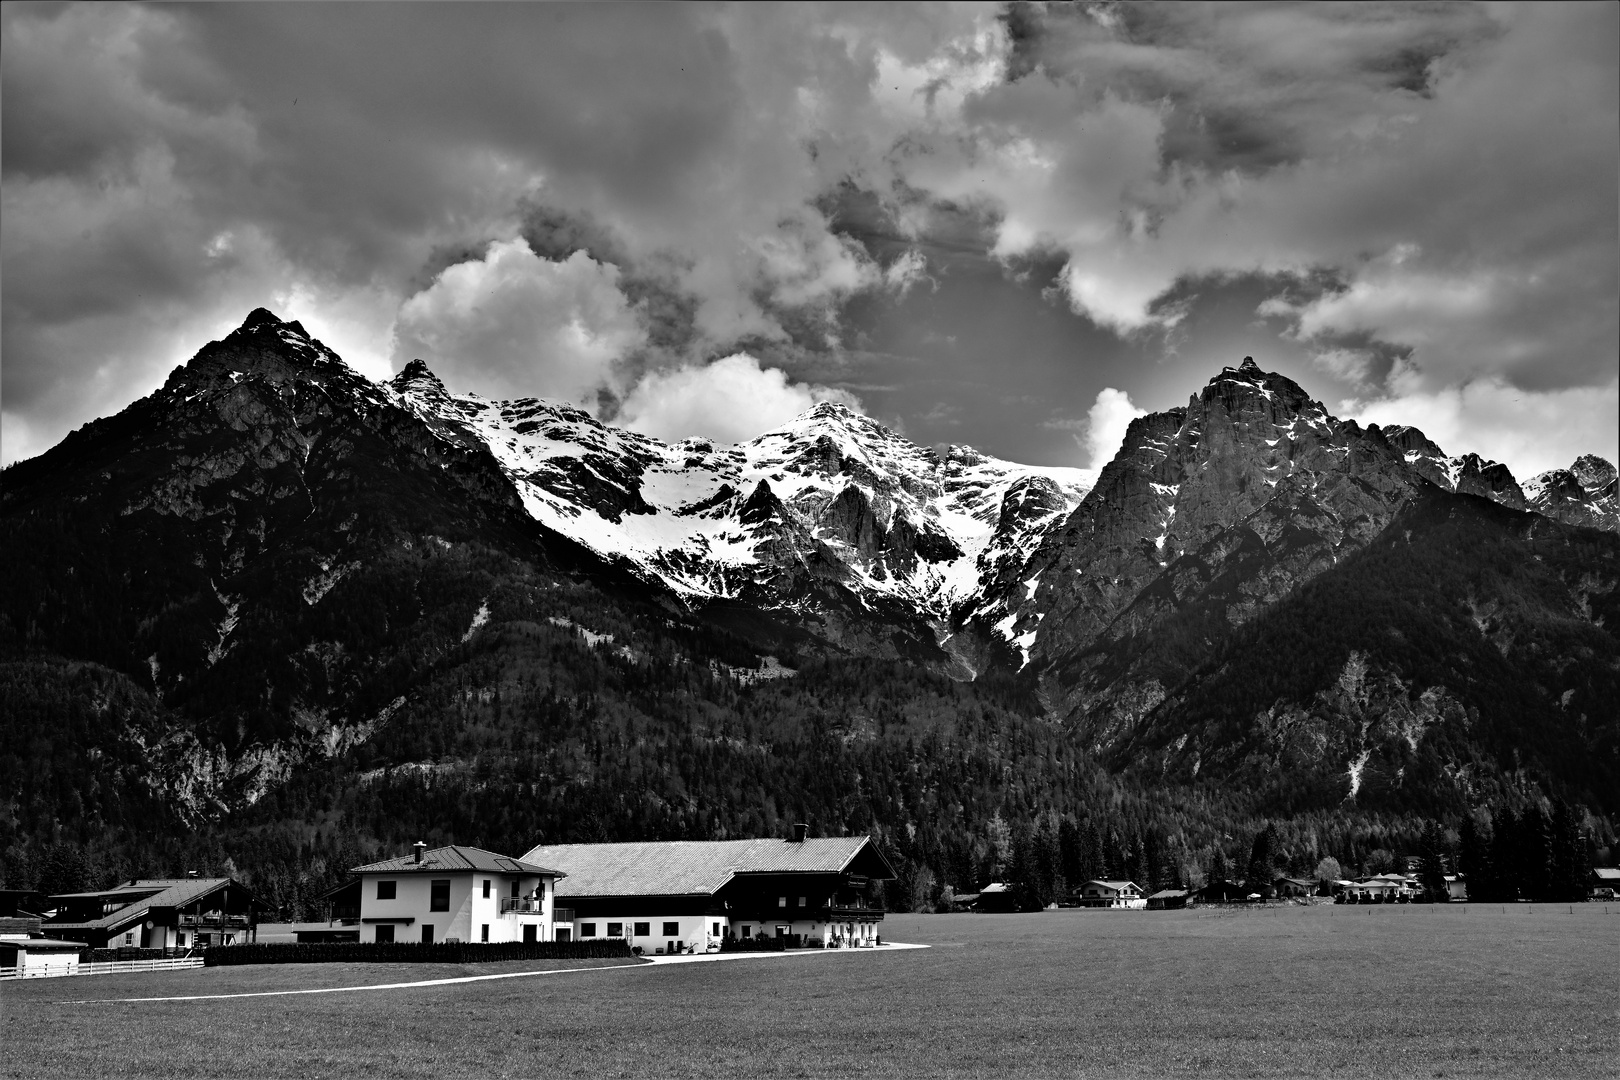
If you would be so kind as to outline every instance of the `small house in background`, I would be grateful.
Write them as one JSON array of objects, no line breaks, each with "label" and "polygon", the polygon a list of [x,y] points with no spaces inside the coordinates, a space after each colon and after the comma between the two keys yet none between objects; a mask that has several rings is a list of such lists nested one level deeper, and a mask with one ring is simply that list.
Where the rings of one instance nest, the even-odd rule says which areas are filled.
[{"label": "small house in background", "polygon": [[1172,910],[1184,908],[1187,904],[1191,894],[1187,889],[1164,889],[1146,897],[1148,910]]},{"label": "small house in background", "polygon": [[177,879],[137,879],[108,890],[52,895],[48,900],[57,907],[54,915],[43,923],[43,930],[53,936],[97,948],[184,949],[236,944],[257,940],[257,906],[252,893],[231,878],[188,877]]},{"label": "small house in background", "polygon": [[1209,903],[1243,901],[1247,899],[1249,891],[1237,883],[1226,879],[1216,879],[1209,882],[1196,893],[1200,902]]},{"label": "small house in background", "polygon": [[29,917],[38,919],[50,908],[44,895],[34,890],[8,889],[0,889],[0,918]]},{"label": "small house in background", "polygon": [[1468,898],[1466,880],[1466,876],[1459,874],[1449,874],[1443,876],[1447,892],[1448,901],[1466,901]]},{"label": "small house in background", "polygon": [[[560,871],[476,848],[455,845],[429,850],[419,841],[410,855],[353,868],[359,888],[359,940],[369,942],[529,942],[569,940],[571,928],[558,926],[554,916],[557,879],[566,876]],[[334,897],[334,908],[354,902],[352,896],[341,888],[328,894]]]},{"label": "small house in background", "polygon": [[1080,904],[1086,907],[1129,909],[1145,909],[1147,904],[1139,886],[1131,881],[1094,879],[1084,883],[1078,893]]},{"label": "small house in background", "polygon": [[1620,896],[1620,868],[1610,867],[1595,868],[1591,871],[1590,880],[1591,894],[1594,899],[1610,900]]},{"label": "small house in background", "polygon": [[31,916],[0,916],[0,972],[9,977],[25,977],[70,974],[77,973],[81,953],[86,947],[84,943],[44,937],[40,931],[41,919]]},{"label": "small house in background", "polygon": [[1280,897],[1309,897],[1317,891],[1317,882],[1306,879],[1297,879],[1286,877],[1279,877],[1272,882],[1275,894]]},{"label": "small house in background", "polygon": [[1015,890],[1011,884],[1002,882],[993,882],[985,886],[978,895],[974,910],[983,913],[1006,913],[1019,911],[1019,906]]}]

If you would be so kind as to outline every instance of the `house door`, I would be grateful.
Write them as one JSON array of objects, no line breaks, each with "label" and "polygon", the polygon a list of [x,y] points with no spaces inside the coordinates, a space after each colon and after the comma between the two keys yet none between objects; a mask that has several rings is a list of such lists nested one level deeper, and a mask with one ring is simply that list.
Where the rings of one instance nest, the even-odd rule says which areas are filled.
[{"label": "house door", "polygon": [[434,927],[431,923],[422,925],[421,941],[425,944],[431,944],[434,940]]},{"label": "house door", "polygon": [[537,939],[537,927],[533,924],[525,924],[523,927],[523,939],[524,943],[529,944],[536,943]]}]

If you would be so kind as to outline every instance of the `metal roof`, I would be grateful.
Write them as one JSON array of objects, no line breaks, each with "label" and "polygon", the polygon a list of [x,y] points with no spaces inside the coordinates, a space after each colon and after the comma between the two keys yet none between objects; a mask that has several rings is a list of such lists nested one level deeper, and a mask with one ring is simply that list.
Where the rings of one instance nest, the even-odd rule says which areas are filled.
[{"label": "metal roof", "polygon": [[[664,841],[536,846],[523,857],[561,867],[570,875],[566,886],[559,886],[559,893],[572,897],[713,895],[738,875],[761,873],[837,873],[846,871],[870,843],[869,837],[863,836],[811,838],[796,842],[776,838],[721,841]],[[878,856],[880,867],[887,873],[887,864]]]},{"label": "metal roof", "polygon": [[423,852],[421,863],[417,862],[414,853],[354,868],[349,872],[358,874],[381,873],[393,874],[426,872],[447,873],[474,872],[531,875],[548,875],[565,876],[563,872],[527,861],[514,859],[478,848],[452,845]]},{"label": "metal roof", "polygon": [[129,902],[117,910],[97,919],[80,922],[49,920],[43,926],[52,929],[111,929],[143,916],[153,907],[181,907],[186,906],[228,885],[243,888],[231,879],[184,878],[180,879],[142,879],[102,892],[52,895],[52,899],[128,896]]}]

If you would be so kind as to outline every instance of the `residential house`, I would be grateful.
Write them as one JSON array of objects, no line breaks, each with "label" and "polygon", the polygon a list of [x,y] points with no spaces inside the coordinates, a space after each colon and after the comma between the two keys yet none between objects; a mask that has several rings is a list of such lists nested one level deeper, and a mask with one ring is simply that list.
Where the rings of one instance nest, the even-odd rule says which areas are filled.
[{"label": "residential house", "polygon": [[455,845],[429,850],[419,841],[412,854],[353,868],[359,887],[359,940],[367,942],[407,941],[528,942],[567,940],[566,927],[557,926],[556,889],[563,872],[526,860],[518,860],[477,848]]},{"label": "residential house", "polygon": [[579,940],[624,939],[650,953],[699,952],[716,950],[727,937],[743,940],[770,937],[835,946],[874,945],[883,911],[871,894],[874,883],[896,877],[891,866],[867,836],[810,838],[805,825],[797,825],[793,840],[773,839],[538,845],[523,857],[566,872],[559,901],[573,910],[573,930]]},{"label": "residential house", "polygon": [[132,947],[160,949],[182,949],[237,944],[257,939],[257,905],[250,891],[232,879],[189,877],[177,879],[139,879],[105,890],[53,895],[48,899],[57,907],[54,915],[43,923],[43,930],[56,937],[99,948]]},{"label": "residential house", "polygon": [[1280,897],[1310,897],[1317,891],[1317,884],[1314,880],[1279,877],[1272,884],[1276,895]]},{"label": "residential house", "polygon": [[1130,909],[1146,909],[1147,903],[1139,886],[1130,881],[1093,879],[1084,883],[1077,892],[1080,905],[1087,907]]},{"label": "residential house", "polygon": [[1604,868],[1595,868],[1591,871],[1590,880],[1591,895],[1595,899],[1615,899],[1620,893],[1620,868],[1606,867]]},{"label": "residential house", "polygon": [[1446,874],[1444,878],[1449,901],[1466,901],[1468,898],[1466,880],[1466,876],[1461,874]]}]

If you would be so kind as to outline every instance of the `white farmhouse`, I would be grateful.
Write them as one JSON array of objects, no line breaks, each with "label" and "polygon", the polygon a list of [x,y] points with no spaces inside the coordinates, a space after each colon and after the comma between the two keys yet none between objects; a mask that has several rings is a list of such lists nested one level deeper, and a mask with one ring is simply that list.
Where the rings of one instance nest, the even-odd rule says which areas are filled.
[{"label": "white farmhouse", "polygon": [[411,855],[353,868],[352,873],[358,876],[361,942],[536,942],[557,940],[554,925],[556,883],[562,872],[476,848],[452,845],[431,850],[418,841]]}]

